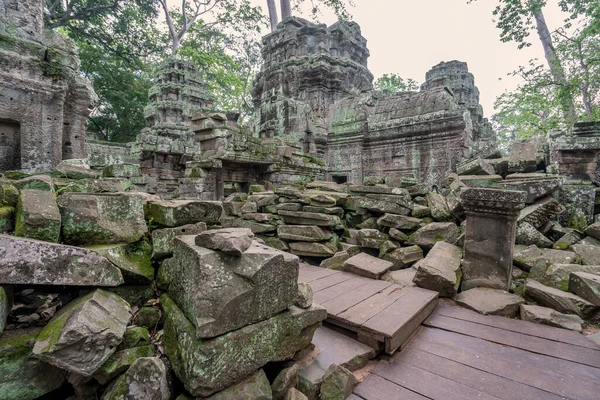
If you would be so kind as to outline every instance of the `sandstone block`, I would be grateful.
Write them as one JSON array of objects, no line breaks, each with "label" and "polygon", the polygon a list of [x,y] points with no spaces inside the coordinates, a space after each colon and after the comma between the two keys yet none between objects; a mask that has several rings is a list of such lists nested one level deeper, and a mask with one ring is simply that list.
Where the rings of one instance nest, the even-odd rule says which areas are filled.
[{"label": "sandstone block", "polygon": [[524,208],[520,213],[518,220],[519,223],[528,223],[535,228],[539,228],[555,217],[566,211],[565,207],[563,206],[550,196],[546,196],[538,200],[531,205]]},{"label": "sandstone block", "polygon": [[290,242],[289,245],[291,253],[298,256],[319,257],[330,257],[334,255],[338,250],[337,246],[333,243],[329,242],[322,243],[308,242]]},{"label": "sandstone block", "polygon": [[273,400],[282,400],[288,392],[298,384],[298,378],[299,368],[297,364],[292,365],[292,366],[281,371],[275,379],[271,387],[273,398]]},{"label": "sandstone block", "polygon": [[581,318],[596,321],[600,318],[600,308],[584,299],[576,295],[546,286],[529,278],[526,282],[525,297],[526,300],[534,301],[539,305],[551,308],[559,312],[567,314],[578,314]]},{"label": "sandstone block", "polygon": [[485,315],[499,315],[514,318],[519,312],[519,306],[524,303],[524,299],[521,297],[503,290],[482,287],[467,290],[460,293],[454,299],[458,304],[466,307]]},{"label": "sandstone block", "polygon": [[[577,273],[600,274],[600,265],[593,266],[591,265],[567,264],[551,264],[546,270],[546,272],[540,283],[565,291],[569,291],[569,278],[573,273]],[[574,292],[575,294],[579,294]]]},{"label": "sandstone block", "polygon": [[534,245],[528,246],[518,245],[514,247],[513,263],[520,268],[526,271],[530,271],[536,263],[537,261],[542,260],[548,264],[578,264],[581,260],[574,252],[552,249],[541,249]]},{"label": "sandstone block", "polygon": [[163,362],[158,357],[143,357],[136,360],[131,367],[112,384],[103,395],[102,400],[118,400],[122,399],[135,400],[168,400],[171,398],[167,376],[167,370]]},{"label": "sandstone block", "polygon": [[515,243],[518,245],[522,245],[529,246],[534,245],[541,248],[549,248],[553,247],[553,242],[545,236],[534,227],[528,223],[522,222],[517,226]]},{"label": "sandstone block", "polygon": [[314,242],[319,242],[328,240],[332,238],[332,234],[331,231],[322,228],[318,226],[302,225],[282,225],[277,228],[277,234],[280,239],[293,241]]},{"label": "sandstone block", "polygon": [[595,305],[600,307],[600,271],[596,273],[578,272],[571,272],[568,287],[570,291]]},{"label": "sandstone block", "polygon": [[431,215],[435,220],[439,222],[452,221],[454,218],[449,208],[445,197],[440,194],[431,192],[426,196]]},{"label": "sandstone block", "polygon": [[167,227],[176,227],[189,224],[195,224],[199,222],[203,222],[209,225],[217,224],[223,212],[223,207],[221,202],[215,201],[187,200],[162,200],[160,201],[150,201],[146,207],[146,217],[153,220],[156,224]]},{"label": "sandstone block", "polygon": [[208,398],[207,400],[269,400],[273,399],[273,395],[271,389],[269,381],[263,370],[261,369],[246,379]]},{"label": "sandstone block", "polygon": [[520,304],[520,316],[521,320],[528,321],[550,326],[572,330],[581,332],[582,328],[583,320],[576,315],[566,314],[561,313],[551,308],[532,305]]},{"label": "sandstone block", "polygon": [[[156,350],[154,345],[144,345],[116,351],[94,374],[94,377],[100,384],[105,385],[109,383],[114,379],[126,371],[134,363],[140,358],[145,357],[154,357]],[[125,337],[123,341],[125,343]]]},{"label": "sandstone block", "polygon": [[305,283],[298,283],[298,293],[295,300],[294,304],[298,307],[303,309],[307,309],[311,307],[313,303],[313,292],[311,286]]},{"label": "sandstone block", "polygon": [[406,268],[412,265],[416,262],[424,258],[422,249],[418,246],[410,246],[396,249],[386,254],[383,258],[384,260],[389,261],[393,263],[391,270],[396,270]]},{"label": "sandstone block", "polygon": [[395,228],[395,229],[409,231],[418,229],[421,225],[422,220],[417,218],[410,217],[399,215],[390,214],[386,214],[377,220],[377,225],[386,227]]},{"label": "sandstone block", "polygon": [[423,260],[418,264],[416,273],[413,281],[418,286],[427,289],[439,292],[441,297],[453,297],[457,292],[460,284],[462,273],[460,267],[462,256],[462,249],[446,242],[438,242]]},{"label": "sandstone block", "polygon": [[293,225],[313,225],[323,227],[333,227],[339,225],[341,221],[337,216],[319,213],[300,212],[280,210],[278,213],[286,224]]},{"label": "sandstone block", "polygon": [[361,253],[349,258],[344,264],[344,270],[359,275],[375,279],[379,279],[379,277],[388,271],[393,265],[393,263],[369,255],[365,253]]},{"label": "sandstone block", "polygon": [[61,217],[54,194],[48,191],[34,190],[22,190],[17,207],[15,227],[15,236],[17,236],[51,242],[59,242],[61,222]]},{"label": "sandstone block", "polygon": [[320,267],[338,270],[342,270],[345,262],[347,260],[352,256],[346,251],[341,251],[336,253],[331,257],[324,260],[320,263]]},{"label": "sandstone block", "polygon": [[454,243],[458,238],[460,233],[456,224],[451,222],[435,222],[426,225],[410,235],[406,243],[412,245],[417,245],[426,250],[431,249],[438,242],[442,241],[450,243]]},{"label": "sandstone block", "polygon": [[600,247],[594,245],[582,244],[576,244],[570,247],[576,254],[580,256],[583,265],[596,265],[600,264]]},{"label": "sandstone block", "polygon": [[152,257],[156,259],[160,259],[168,257],[172,255],[176,236],[197,235],[207,230],[207,225],[203,221],[195,224],[189,224],[174,228],[168,228],[153,230],[152,233],[152,241],[153,253]]},{"label": "sandstone block", "polygon": [[237,256],[240,256],[251,246],[254,235],[250,229],[244,228],[230,228],[224,229],[206,231],[196,236],[195,242],[197,246],[203,247],[208,249],[221,251],[225,253]]}]

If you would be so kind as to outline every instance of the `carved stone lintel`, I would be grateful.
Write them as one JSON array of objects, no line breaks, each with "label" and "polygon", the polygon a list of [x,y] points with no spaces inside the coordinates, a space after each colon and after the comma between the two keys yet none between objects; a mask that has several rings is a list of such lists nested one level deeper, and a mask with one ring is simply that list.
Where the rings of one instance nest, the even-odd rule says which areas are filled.
[{"label": "carved stone lintel", "polygon": [[525,207],[525,203],[527,196],[527,192],[496,189],[478,188],[466,188],[460,192],[460,200],[467,214],[471,213],[475,213],[487,215],[496,215],[505,217],[511,220],[517,219],[521,210]]}]

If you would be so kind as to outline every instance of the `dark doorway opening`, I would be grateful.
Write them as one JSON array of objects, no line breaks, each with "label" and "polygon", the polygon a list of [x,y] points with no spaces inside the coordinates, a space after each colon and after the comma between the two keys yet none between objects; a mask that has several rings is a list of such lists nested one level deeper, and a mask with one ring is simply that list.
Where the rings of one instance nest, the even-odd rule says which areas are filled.
[{"label": "dark doorway opening", "polygon": [[339,175],[333,175],[332,178],[335,183],[340,184],[347,183],[348,179],[348,177],[344,175],[345,176]]},{"label": "dark doorway opening", "polygon": [[20,124],[18,123],[4,120],[0,120],[0,171],[17,170],[21,169],[21,151]]}]

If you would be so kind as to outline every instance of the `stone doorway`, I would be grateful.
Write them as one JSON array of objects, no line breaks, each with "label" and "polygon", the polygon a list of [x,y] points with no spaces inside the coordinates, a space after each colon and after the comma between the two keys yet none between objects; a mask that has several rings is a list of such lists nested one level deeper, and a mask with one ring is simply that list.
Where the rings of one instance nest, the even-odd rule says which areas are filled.
[{"label": "stone doorway", "polygon": [[15,170],[19,170],[21,167],[21,158],[20,127],[19,123],[4,120],[0,120],[0,171]]}]

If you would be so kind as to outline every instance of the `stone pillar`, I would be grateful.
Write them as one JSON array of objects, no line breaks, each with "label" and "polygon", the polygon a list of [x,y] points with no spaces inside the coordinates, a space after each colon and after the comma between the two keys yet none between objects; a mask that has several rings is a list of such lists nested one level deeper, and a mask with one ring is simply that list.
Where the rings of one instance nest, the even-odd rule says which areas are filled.
[{"label": "stone pillar", "polygon": [[524,208],[527,192],[492,189],[468,188],[460,193],[461,202],[466,212],[467,220],[464,250],[462,291],[477,287],[485,287],[508,290],[510,286],[517,221],[520,210]]}]

